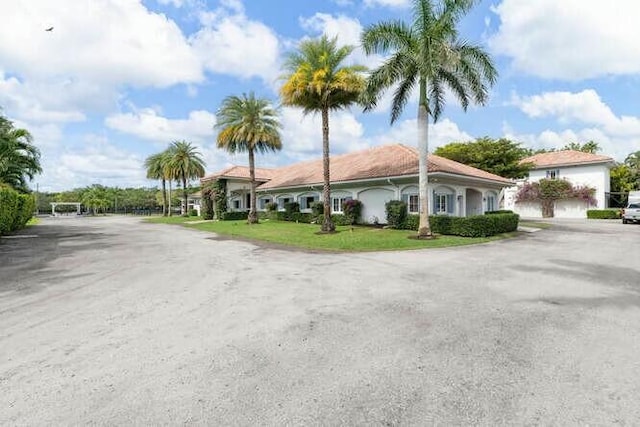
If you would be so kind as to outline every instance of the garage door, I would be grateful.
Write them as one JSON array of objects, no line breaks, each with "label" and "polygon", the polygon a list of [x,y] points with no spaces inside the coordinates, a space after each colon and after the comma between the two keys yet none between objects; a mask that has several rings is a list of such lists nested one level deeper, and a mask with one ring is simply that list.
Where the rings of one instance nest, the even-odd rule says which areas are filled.
[{"label": "garage door", "polygon": [[395,198],[395,191],[379,188],[365,190],[358,194],[358,199],[363,203],[362,216],[362,221],[366,223],[386,223],[385,203]]}]

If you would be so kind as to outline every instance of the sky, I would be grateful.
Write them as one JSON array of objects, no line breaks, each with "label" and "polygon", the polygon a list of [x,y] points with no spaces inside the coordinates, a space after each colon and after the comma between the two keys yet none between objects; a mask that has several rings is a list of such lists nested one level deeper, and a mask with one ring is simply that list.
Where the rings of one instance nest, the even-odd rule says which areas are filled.
[{"label": "sky", "polygon": [[[205,159],[207,174],[234,164],[247,165],[246,154],[230,155],[216,148],[215,114],[225,96],[254,92],[279,106],[278,91],[283,60],[303,39],[327,34],[356,47],[348,62],[374,67],[384,58],[366,56],[358,46],[362,29],[374,23],[393,19],[410,20],[410,0],[30,0],[26,1],[0,0],[4,23],[0,27],[0,106],[4,115],[31,132],[42,153],[43,173],[30,184],[41,191],[58,191],[95,184],[125,187],[152,186],[156,183],[145,178],[144,158],[165,148],[174,140],[187,140],[196,145]],[[597,0],[482,0],[460,23],[460,36],[483,46],[495,60],[500,75],[486,106],[472,106],[465,113],[451,96],[441,117],[430,129],[430,150],[451,142],[465,141],[484,136],[510,138],[532,148],[560,148],[568,142],[597,141],[603,152],[619,161],[640,148],[640,30],[637,25],[640,3],[636,0],[617,0],[606,5]],[[389,96],[385,96],[374,113],[364,113],[357,107],[331,114],[331,153],[342,153],[384,144],[399,143],[416,146],[416,97],[407,105],[403,117],[391,127],[389,123]],[[319,116],[304,116],[299,109],[281,107],[283,151],[258,157],[257,166],[272,167],[321,156],[321,129]]]}]

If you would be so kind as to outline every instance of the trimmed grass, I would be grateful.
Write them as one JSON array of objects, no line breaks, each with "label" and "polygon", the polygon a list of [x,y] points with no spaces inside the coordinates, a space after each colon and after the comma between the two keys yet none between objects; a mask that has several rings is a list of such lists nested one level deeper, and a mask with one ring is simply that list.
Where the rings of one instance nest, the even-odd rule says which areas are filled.
[{"label": "trimmed grass", "polygon": [[39,224],[40,220],[40,219],[36,217],[32,217],[27,221],[26,226],[27,227]]},{"label": "trimmed grass", "polygon": [[442,235],[433,240],[423,240],[409,239],[408,237],[416,233],[412,231],[386,229],[358,226],[353,227],[345,226],[337,226],[337,233],[331,234],[317,234],[320,227],[316,224],[308,224],[268,220],[264,220],[256,225],[249,225],[244,221],[211,221],[199,223],[193,223],[197,218],[183,218],[179,217],[165,218],[149,218],[148,221],[153,223],[180,224],[188,227],[216,233],[220,235],[267,242],[315,250],[338,251],[375,251],[430,248],[437,248],[484,243],[514,236],[514,233],[484,238],[470,238],[455,236],[446,236]]}]

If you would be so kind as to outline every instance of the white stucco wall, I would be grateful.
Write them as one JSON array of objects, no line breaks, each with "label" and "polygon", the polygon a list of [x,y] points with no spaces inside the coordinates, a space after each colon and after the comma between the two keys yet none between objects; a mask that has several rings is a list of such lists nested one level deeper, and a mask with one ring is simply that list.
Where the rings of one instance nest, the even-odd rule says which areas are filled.
[{"label": "white stucco wall", "polygon": [[547,170],[559,170],[559,179],[567,179],[574,185],[585,185],[596,189],[595,197],[598,205],[590,207],[593,209],[602,209],[606,208],[606,200],[605,193],[610,192],[610,180],[609,167],[605,164],[599,164],[597,165],[574,166],[566,167],[551,167],[543,169],[538,169],[530,171],[529,178],[530,182],[536,182],[547,176]]},{"label": "white stucco wall", "polygon": [[[417,188],[417,177],[415,182],[407,182],[403,184],[390,184],[384,181],[359,185],[355,184],[349,186],[341,185],[332,185],[332,195],[348,196],[358,200],[362,194],[363,200],[363,210],[362,221],[367,222],[376,217],[380,223],[386,223],[385,203],[389,200],[400,200],[403,190],[410,188]],[[437,182],[431,182],[428,189],[430,196],[436,188],[447,187],[453,191],[454,216],[464,216],[467,210],[466,197],[466,188],[473,188],[482,194],[482,206],[472,210],[481,214],[486,210],[486,195],[490,193],[497,195],[500,190],[483,186],[467,186],[449,183],[441,179]],[[282,195],[288,195],[293,196],[294,200],[298,201],[300,196],[307,194],[311,191],[318,191],[322,200],[321,188],[316,186],[291,190],[258,191],[258,197],[268,194],[276,198]],[[434,211],[432,199],[429,199],[429,211],[432,215]],[[234,187],[227,185],[230,189]]]}]

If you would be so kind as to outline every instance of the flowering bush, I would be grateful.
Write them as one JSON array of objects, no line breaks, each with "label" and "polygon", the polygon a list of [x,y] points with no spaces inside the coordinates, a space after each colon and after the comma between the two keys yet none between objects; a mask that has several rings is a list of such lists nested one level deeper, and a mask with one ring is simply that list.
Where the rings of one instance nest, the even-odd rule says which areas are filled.
[{"label": "flowering bush", "polygon": [[596,189],[586,186],[573,186],[568,180],[564,179],[560,180],[556,179],[541,179],[539,182],[525,183],[520,189],[516,195],[516,202],[537,202],[541,203],[543,217],[554,217],[554,205],[557,200],[578,199],[583,201],[589,205],[595,205],[596,201],[594,197]]},{"label": "flowering bush", "polygon": [[360,219],[362,209],[362,205],[361,201],[352,199],[346,199],[342,204],[343,214],[350,225],[356,224]]}]

